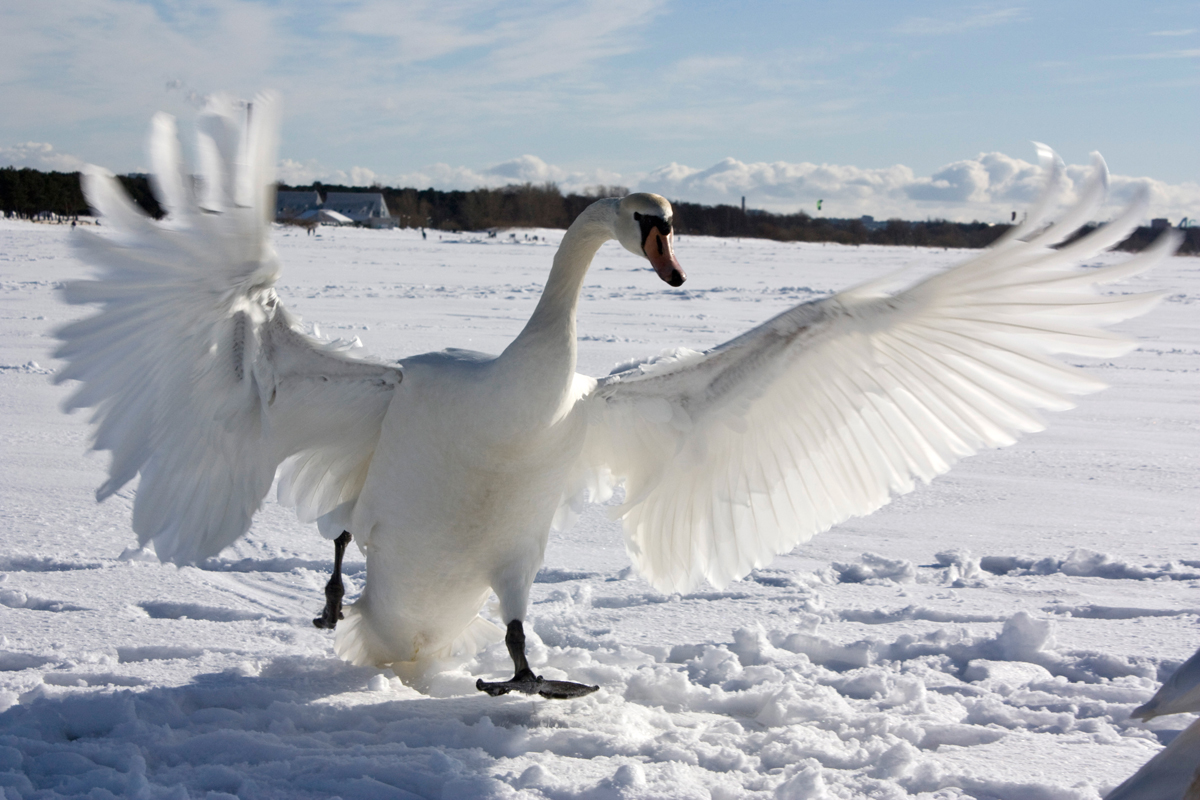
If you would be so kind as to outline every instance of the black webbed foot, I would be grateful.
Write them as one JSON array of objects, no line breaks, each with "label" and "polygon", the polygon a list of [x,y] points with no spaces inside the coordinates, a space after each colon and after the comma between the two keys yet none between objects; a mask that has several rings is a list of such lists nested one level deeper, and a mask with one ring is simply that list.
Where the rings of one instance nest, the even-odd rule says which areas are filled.
[{"label": "black webbed foot", "polygon": [[342,608],[342,601],[345,591],[341,573],[342,561],[346,547],[353,538],[349,531],[344,531],[335,541],[335,562],[331,577],[325,587],[326,603],[320,617],[313,619],[314,626],[320,629],[335,629],[338,621],[344,619]]},{"label": "black webbed foot", "polygon": [[587,685],[569,681],[544,680],[538,692],[541,696],[550,699],[572,699],[585,696],[599,690],[599,685]]},{"label": "black webbed foot", "polygon": [[477,680],[476,687],[493,697],[501,696],[514,691],[532,695],[536,694],[549,699],[571,699],[585,696],[599,690],[599,685],[586,685],[567,681],[547,680],[539,676],[535,676],[530,670],[524,675],[518,675],[508,681],[500,682],[486,682],[481,679]]},{"label": "black webbed foot", "polygon": [[516,670],[513,678],[503,682],[486,682],[481,679],[477,680],[476,688],[494,697],[501,696],[514,691],[532,695],[536,694],[549,699],[570,699],[585,696],[600,689],[598,685],[587,685],[567,681],[547,680],[534,674],[528,666],[525,654],[525,639],[521,620],[513,620],[508,626],[505,641]]},{"label": "black webbed foot", "polygon": [[515,691],[527,694],[537,694],[544,681],[541,677],[533,674],[531,670],[525,669],[508,681],[498,682],[486,682],[481,679],[477,680],[476,689],[483,691],[493,697],[501,696]]}]

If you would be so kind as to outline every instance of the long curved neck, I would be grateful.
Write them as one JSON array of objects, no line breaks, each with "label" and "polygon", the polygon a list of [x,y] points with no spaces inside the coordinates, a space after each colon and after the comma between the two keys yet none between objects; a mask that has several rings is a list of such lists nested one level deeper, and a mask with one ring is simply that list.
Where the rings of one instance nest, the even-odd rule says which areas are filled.
[{"label": "long curved neck", "polygon": [[538,304],[523,330],[505,351],[505,357],[532,349],[543,359],[562,351],[569,356],[569,369],[573,374],[576,339],[576,310],[582,285],[595,254],[603,243],[613,237],[613,221],[618,200],[600,200],[585,209],[567,230],[555,255],[553,265]]}]

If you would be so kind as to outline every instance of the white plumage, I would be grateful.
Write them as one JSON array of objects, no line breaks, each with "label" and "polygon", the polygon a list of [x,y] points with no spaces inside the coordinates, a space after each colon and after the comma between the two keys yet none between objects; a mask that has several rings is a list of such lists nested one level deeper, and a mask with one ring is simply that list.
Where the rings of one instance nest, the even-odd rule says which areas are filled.
[{"label": "white plumage", "polygon": [[96,491],[101,501],[141,472],[132,525],[143,545],[152,540],[161,559],[183,564],[215,555],[247,530],[282,460],[295,453],[320,453],[328,482],[343,488],[360,482],[401,370],[353,359],[305,336],[274,295],[279,265],[267,231],[274,212],[273,191],[277,104],[265,98],[251,107],[251,125],[239,126],[232,103],[218,100],[199,121],[203,181],[195,197],[181,159],[172,119],[156,115],[149,140],[155,192],[168,214],[166,223],[155,223],[133,205],[111,173],[89,166],[83,177],[87,200],[116,234],[80,236],[84,256],[101,270],[100,280],[71,282],[63,292],[67,302],[100,304],[101,313],[58,331],[63,343],[57,354],[68,362],[55,381],[82,381],[65,408],[95,407],[95,449],[112,450],[109,480]]},{"label": "white plumage", "polygon": [[[689,591],[703,578],[720,587],[848,517],[867,514],[981,449],[1011,444],[1019,434],[1043,429],[1037,410],[1071,408],[1069,396],[1103,388],[1085,373],[1048,358],[1057,352],[1108,358],[1130,350],[1134,343],[1097,328],[1144,312],[1159,299],[1155,294],[1100,296],[1093,287],[1147,269],[1175,246],[1172,237],[1121,265],[1080,273],[1074,266],[1125,238],[1144,210],[1137,203],[1116,222],[1061,250],[1045,249],[1075,232],[1062,226],[1028,243],[1013,235],[968,262],[894,295],[867,285],[794,308],[706,354],[685,353],[645,370],[604,378],[584,403],[592,414],[587,464],[603,464],[626,483],[627,501],[623,507],[628,548],[639,570],[661,591]],[[1098,203],[1102,192],[1085,192],[1084,202]],[[1104,166],[1098,162],[1096,185],[1103,187]]]},{"label": "white plumage", "polygon": [[[1200,719],[1196,719],[1172,739],[1166,748],[1160,751],[1128,779],[1105,796],[1105,800],[1200,800]],[[1151,700],[1131,712],[1131,717],[1148,721],[1156,717],[1173,714],[1200,712],[1200,651],[1196,652],[1170,676]]]},{"label": "white plumage", "polygon": [[97,493],[101,500],[141,472],[133,522],[141,543],[153,542],[160,558],[186,564],[215,554],[244,533],[281,464],[280,496],[331,537],[349,529],[368,556],[367,586],[338,631],[337,652],[359,664],[415,661],[488,638],[490,627],[476,615],[489,592],[497,593],[504,621],[521,620],[551,525],[565,525],[580,502],[604,500],[622,483],[626,500],[618,509],[634,565],[660,591],[688,591],[704,579],[720,587],[850,516],[867,514],[982,448],[1003,446],[1043,426],[1037,412],[1071,407],[1069,396],[1102,388],[1096,380],[1052,357],[1064,353],[1110,358],[1133,345],[1100,327],[1146,311],[1158,295],[1100,295],[1095,286],[1135,275],[1174,250],[1173,235],[1115,267],[1080,270],[1077,265],[1123,239],[1143,216],[1143,200],[1112,223],[1057,250],[1098,208],[1108,181],[1102,160],[1076,205],[1056,225],[1045,225],[1062,164],[1046,149],[1047,193],[1022,226],[965,263],[895,292],[883,280],[798,306],[706,353],[680,350],[599,380],[576,374],[575,310],[584,276],[600,244],[614,237],[675,286],[684,279],[671,254],[671,206],[655,194],[597,201],[565,233],[537,309],[517,339],[499,357],[451,350],[402,359],[399,367],[359,360],[304,335],[271,290],[280,269],[269,239],[277,102],[265,95],[242,111],[225,100],[213,103],[200,120],[201,187],[193,193],[169,117],[155,117],[150,144],[156,191],[169,216],[156,224],[134,209],[110,174],[90,168],[84,177],[88,199],[118,235],[82,237],[85,256],[101,269],[100,279],[67,286],[68,302],[100,304],[98,314],[61,330],[62,379],[82,381],[68,407],[95,407],[96,447],[114,452],[109,481]]},{"label": "white plumage", "polygon": [[1181,713],[1200,713],[1200,649],[1171,675],[1151,700],[1131,712],[1131,716],[1147,721],[1159,716]]}]

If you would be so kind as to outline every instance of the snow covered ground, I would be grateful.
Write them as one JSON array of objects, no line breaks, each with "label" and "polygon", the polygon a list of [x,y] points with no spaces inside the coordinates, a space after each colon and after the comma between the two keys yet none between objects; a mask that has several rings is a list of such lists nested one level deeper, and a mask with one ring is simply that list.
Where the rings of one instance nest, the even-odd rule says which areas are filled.
[{"label": "snow covered ground", "polygon": [[[72,254],[69,228],[0,221],[0,789],[7,799],[55,797],[632,798],[1098,798],[1126,778],[1192,721],[1190,714],[1139,723],[1128,714],[1200,645],[1200,258],[1175,258],[1120,290],[1166,289],[1170,299],[1122,329],[1141,338],[1141,349],[1113,363],[1088,365],[1112,386],[1012,448],[981,455],[870,517],[841,525],[725,590],[664,597],[630,572],[617,525],[593,507],[568,534],[554,536],[532,597],[530,655],[536,672],[602,685],[599,693],[577,701],[487,697],[473,690],[476,676],[504,679],[512,669],[502,645],[447,668],[419,693],[385,671],[347,666],[332,655],[331,636],[311,626],[332,559],[331,545],[270,500],[247,538],[201,568],[162,565],[133,549],[128,490],[98,507],[91,496],[104,477],[104,457],[87,456],[87,417],[57,411],[70,386],[52,386],[54,329],[82,313],[57,300],[55,286],[88,271]],[[323,228],[317,237],[279,228],[283,302],[330,336],[362,339],[371,353],[388,358],[451,346],[498,352],[531,313],[561,231],[521,231],[516,238]],[[613,243],[602,249],[585,286],[579,326],[582,370],[602,375],[619,362],[674,346],[709,347],[793,304],[906,265],[923,271],[962,260],[969,252],[683,238],[677,250],[690,282],[674,291]],[[363,559],[352,547],[347,570],[353,596],[364,575]]]}]

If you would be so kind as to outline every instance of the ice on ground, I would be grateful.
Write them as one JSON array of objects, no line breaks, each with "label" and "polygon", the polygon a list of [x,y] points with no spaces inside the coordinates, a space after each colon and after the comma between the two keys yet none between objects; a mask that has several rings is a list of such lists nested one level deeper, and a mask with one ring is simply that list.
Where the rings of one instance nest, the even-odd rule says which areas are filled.
[{"label": "ice on ground", "polygon": [[[1196,486],[1200,433],[1200,322],[1191,310],[1200,291],[1200,258],[1175,258],[1131,287],[1172,292],[1154,314],[1125,326],[1144,346],[1121,360],[1088,367],[1113,387],[1050,419],[1050,430],[1006,450],[977,457],[871,517],[844,524],[721,591],[662,595],[631,573],[618,530],[601,508],[589,508],[570,532],[554,536],[532,594],[528,652],[542,675],[601,684],[599,693],[571,703],[480,695],[474,679],[505,677],[512,667],[502,645],[451,663],[419,693],[386,671],[352,667],[333,657],[330,636],[312,627],[333,555],[326,541],[277,504],[267,503],[246,540],[199,567],[166,566],[134,546],[128,491],[97,507],[91,493],[103,480],[103,460],[88,456],[85,416],[63,417],[56,408],[70,388],[51,386],[53,329],[80,313],[55,300],[58,282],[82,275],[63,228],[0,221],[0,702],[0,790],[6,799],[57,797],[933,798],[1099,800],[1156,756],[1184,770],[1172,752],[1194,752],[1192,712],[1140,720],[1132,716],[1200,646],[1200,543]],[[561,232],[537,230],[537,245],[464,235],[423,242],[415,231],[323,230],[315,237],[275,232],[285,269],[280,295],[304,319],[386,358],[450,346],[498,352],[531,312]],[[652,274],[614,246],[601,250],[580,306],[581,369],[595,375],[672,348],[713,346],[785,307],[912,263],[928,270],[961,259],[963,252],[682,238],[677,250],[690,276],[687,291],[662,292]],[[366,572],[356,552],[347,564],[347,589],[355,595]]]}]

